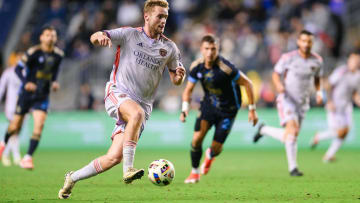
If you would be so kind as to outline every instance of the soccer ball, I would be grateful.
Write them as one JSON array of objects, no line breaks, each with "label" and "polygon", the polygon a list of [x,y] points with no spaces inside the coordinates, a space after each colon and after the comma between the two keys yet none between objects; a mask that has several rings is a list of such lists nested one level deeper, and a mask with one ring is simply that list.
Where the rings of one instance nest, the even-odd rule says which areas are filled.
[{"label": "soccer ball", "polygon": [[156,160],[151,163],[150,164],[148,168],[148,177],[151,182],[155,185],[160,186],[165,186],[170,184],[174,178],[175,176],[175,169],[173,165],[170,161],[163,159],[158,159],[160,160]]}]

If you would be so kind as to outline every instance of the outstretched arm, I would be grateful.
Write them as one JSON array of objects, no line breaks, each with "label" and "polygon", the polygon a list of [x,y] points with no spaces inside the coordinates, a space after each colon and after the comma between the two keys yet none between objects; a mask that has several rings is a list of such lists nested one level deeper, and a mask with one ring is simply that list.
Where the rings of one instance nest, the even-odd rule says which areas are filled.
[{"label": "outstretched arm", "polygon": [[249,103],[249,113],[248,118],[249,116],[249,122],[252,122],[253,126],[255,126],[258,120],[258,117],[256,111],[254,92],[253,84],[249,78],[245,75],[242,73],[240,73],[240,76],[238,80],[237,79],[237,84],[240,86],[244,86],[248,97]]},{"label": "outstretched arm", "polygon": [[110,48],[112,45],[111,39],[106,35],[107,34],[101,31],[99,31],[91,35],[90,39],[91,43],[95,46],[104,46],[104,47],[108,46]]},{"label": "outstretched arm", "polygon": [[186,118],[189,112],[190,105],[191,99],[191,95],[195,86],[196,83],[189,82],[188,81],[184,91],[182,95],[182,99],[183,103],[182,104],[182,111],[180,116],[180,120],[181,122],[185,122],[186,120]]}]

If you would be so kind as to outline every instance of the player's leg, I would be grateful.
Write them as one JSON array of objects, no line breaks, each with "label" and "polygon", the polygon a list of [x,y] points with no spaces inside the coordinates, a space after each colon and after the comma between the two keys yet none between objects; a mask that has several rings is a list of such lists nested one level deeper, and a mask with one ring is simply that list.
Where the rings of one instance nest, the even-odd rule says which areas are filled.
[{"label": "player's leg", "polygon": [[29,147],[27,152],[23,159],[22,159],[20,163],[20,167],[31,170],[34,168],[33,159],[32,160],[33,155],[37,148],[39,144],[41,136],[47,116],[47,112],[43,110],[41,110],[35,109],[32,114],[33,115],[34,123],[33,133],[31,139],[30,137]]},{"label": "player's leg", "polygon": [[216,156],[217,156],[222,152],[223,144],[225,141],[230,132],[232,127],[235,120],[235,118],[233,117],[221,117],[215,125],[215,131],[213,141],[211,146],[207,149],[205,154],[205,158],[201,166],[201,174],[205,175],[209,172],[211,165],[214,161]]},{"label": "player's leg", "polygon": [[128,100],[123,101],[118,109],[120,117],[126,122],[125,133],[124,131],[123,154],[123,179],[125,183],[131,183],[133,180],[141,178],[144,173],[144,169],[136,169],[133,167],[136,148],[140,133],[142,128],[145,121],[145,113],[143,109],[139,104],[129,98]]},{"label": "player's leg", "polygon": [[10,151],[11,151],[12,143],[12,138],[15,136],[11,136],[6,146],[4,144],[4,148],[1,159],[3,166],[7,167],[11,166]]},{"label": "player's leg", "polygon": [[335,160],[335,155],[338,150],[339,150],[343,143],[349,131],[349,127],[347,126],[337,130],[337,137],[334,138],[331,144],[324,157],[323,156],[323,161],[327,163]]},{"label": "player's leg", "polygon": [[26,114],[15,114],[13,119],[11,121],[9,125],[5,134],[4,142],[0,147],[0,159],[2,156],[2,154],[9,140],[12,135],[17,134],[19,133],[24,119],[24,115]]},{"label": "player's leg", "polygon": [[70,172],[65,175],[65,180],[64,185],[59,191],[58,196],[61,200],[70,197],[72,188],[73,188],[76,182],[95,176],[111,168],[121,162],[123,150],[124,135],[123,131],[114,135],[113,136],[113,141],[107,153],[104,155],[93,160],[89,164],[78,170],[74,172]]},{"label": "player's leg", "polygon": [[286,123],[285,132],[285,145],[286,153],[288,164],[288,168],[291,176],[302,176],[303,174],[302,172],[298,171],[297,160],[297,138],[300,128],[300,121],[298,120],[291,120]]},{"label": "player's leg", "polygon": [[199,167],[202,154],[202,143],[207,133],[211,126],[211,125],[208,121],[204,120],[200,117],[196,119],[195,128],[191,145],[191,149],[190,154],[191,156],[192,170],[189,176],[189,177],[186,178],[184,182],[187,183],[195,183],[199,181],[200,179],[200,172]]},{"label": "player's leg", "polygon": [[312,149],[314,149],[320,141],[326,140],[329,139],[333,139],[337,137],[337,133],[338,123],[343,121],[339,120],[338,122],[337,116],[335,112],[328,111],[327,114],[327,120],[329,128],[326,130],[318,132],[315,135],[312,139],[310,144]]},{"label": "player's leg", "polygon": [[20,148],[19,141],[19,136],[18,134],[14,134],[13,137],[12,135],[9,141],[10,145],[10,151],[12,152],[13,160],[13,161],[15,165],[19,165],[21,160]]}]

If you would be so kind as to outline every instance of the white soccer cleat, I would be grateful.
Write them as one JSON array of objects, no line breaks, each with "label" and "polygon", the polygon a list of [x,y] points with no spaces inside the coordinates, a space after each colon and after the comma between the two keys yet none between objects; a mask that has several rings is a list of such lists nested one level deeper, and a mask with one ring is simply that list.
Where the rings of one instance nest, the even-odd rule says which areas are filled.
[{"label": "white soccer cleat", "polygon": [[187,184],[191,184],[198,183],[200,180],[200,174],[194,173],[191,172],[189,176],[187,176],[189,177],[185,179],[184,183]]},{"label": "white soccer cleat", "polygon": [[2,160],[1,158],[3,166],[7,167],[11,166],[11,161],[9,156],[2,156]]},{"label": "white soccer cleat", "polygon": [[67,173],[66,172],[65,177],[64,186],[60,189],[58,195],[59,199],[66,199],[70,197],[71,195],[71,191],[75,184],[75,182],[71,179],[71,175],[75,172],[71,171]]},{"label": "white soccer cleat", "polygon": [[144,174],[144,169],[129,168],[127,172],[123,175],[123,180],[125,184],[129,184],[133,182],[133,181],[137,179],[141,179],[141,178]]}]

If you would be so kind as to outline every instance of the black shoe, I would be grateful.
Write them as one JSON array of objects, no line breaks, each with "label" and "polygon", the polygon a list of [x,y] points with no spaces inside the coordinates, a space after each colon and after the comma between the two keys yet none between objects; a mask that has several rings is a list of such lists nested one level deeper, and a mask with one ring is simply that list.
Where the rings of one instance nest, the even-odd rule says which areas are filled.
[{"label": "black shoe", "polygon": [[263,137],[263,134],[262,136],[260,132],[263,126],[264,128],[265,124],[264,123],[260,123],[256,133],[254,136],[253,141],[254,143],[258,142],[259,139]]},{"label": "black shoe", "polygon": [[290,172],[291,177],[292,176],[303,176],[303,173],[301,172],[296,168],[294,169]]}]

